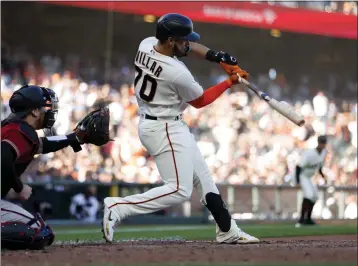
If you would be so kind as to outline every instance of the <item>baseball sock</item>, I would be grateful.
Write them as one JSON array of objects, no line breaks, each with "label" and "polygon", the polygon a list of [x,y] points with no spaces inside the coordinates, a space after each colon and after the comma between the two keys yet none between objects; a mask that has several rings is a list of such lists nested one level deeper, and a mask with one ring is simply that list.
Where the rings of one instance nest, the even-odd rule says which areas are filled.
[{"label": "baseball sock", "polygon": [[307,213],[307,219],[310,220],[311,218],[312,213],[314,205],[315,205],[315,202],[314,202],[310,200],[308,200],[309,204],[308,210]]},{"label": "baseball sock", "polygon": [[205,197],[207,205],[206,206],[212,214],[217,224],[222,232],[227,232],[230,230],[231,224],[231,216],[223,200],[222,199],[221,195],[210,192],[211,193],[207,193]]},{"label": "baseball sock", "polygon": [[308,213],[310,201],[306,198],[304,198],[302,202],[301,212],[301,216],[299,220],[301,222],[303,222],[305,219],[305,215],[307,211]]}]

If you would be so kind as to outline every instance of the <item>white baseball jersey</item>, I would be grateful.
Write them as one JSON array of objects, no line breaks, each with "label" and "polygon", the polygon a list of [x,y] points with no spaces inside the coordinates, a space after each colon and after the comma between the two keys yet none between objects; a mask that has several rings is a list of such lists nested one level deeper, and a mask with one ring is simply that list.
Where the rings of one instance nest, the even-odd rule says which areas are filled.
[{"label": "white baseball jersey", "polygon": [[[194,187],[199,194],[201,202],[205,205],[208,193],[219,194],[219,191],[211,175],[210,170],[187,124],[181,119],[174,119],[188,107],[187,103],[200,97],[203,93],[203,89],[194,79],[190,72],[182,62],[177,59],[158,53],[153,47],[158,41],[154,36],[141,41],[135,60],[136,75],[135,80],[135,93],[142,117],[138,124],[138,134],[140,141],[155,161],[159,174],[163,181],[163,185],[149,190],[143,193],[121,197],[105,197],[104,204],[111,210],[104,215],[109,219],[111,214],[120,220],[133,215],[152,213],[187,201],[191,196]],[[217,240],[236,236],[238,228],[235,221],[231,219],[231,229],[227,232],[222,232],[217,226]],[[108,223],[104,217],[104,224],[103,232],[108,235],[106,239],[111,237]],[[144,114],[162,118],[160,119],[145,119]]]},{"label": "white baseball jersey", "polygon": [[300,175],[303,176],[311,178],[318,170],[320,168],[323,166],[325,158],[327,153],[325,149],[320,153],[319,154],[316,148],[313,149],[309,149],[304,152],[302,156],[298,165],[302,168]]},{"label": "white baseball jersey", "polygon": [[176,116],[183,112],[188,105],[187,103],[200,97],[203,93],[203,88],[197,83],[185,64],[176,58],[171,57],[158,53],[153,46],[159,41],[154,37],[150,37],[145,39],[140,43],[138,51],[135,58],[135,64],[136,74],[134,83],[135,87],[135,92],[140,111],[142,113],[158,117],[171,117]]}]

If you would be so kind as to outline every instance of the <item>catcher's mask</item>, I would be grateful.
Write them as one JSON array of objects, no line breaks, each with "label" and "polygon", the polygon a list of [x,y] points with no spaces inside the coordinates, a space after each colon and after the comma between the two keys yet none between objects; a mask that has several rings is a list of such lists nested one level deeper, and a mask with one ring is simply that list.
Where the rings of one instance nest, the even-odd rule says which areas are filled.
[{"label": "catcher's mask", "polygon": [[56,121],[58,110],[58,105],[59,101],[57,96],[55,92],[48,88],[32,85],[25,85],[13,93],[11,97],[9,102],[10,108],[12,112],[13,117],[20,119],[26,117],[33,110],[39,108],[44,114],[44,118],[40,128],[51,128]]},{"label": "catcher's mask", "polygon": [[54,124],[56,122],[58,111],[58,105],[59,101],[57,96],[55,92],[53,90],[49,89],[47,89],[47,92],[49,100],[47,100],[44,106],[46,107],[50,107],[50,109],[45,110],[45,114],[43,123],[42,127],[45,128],[51,128]]}]

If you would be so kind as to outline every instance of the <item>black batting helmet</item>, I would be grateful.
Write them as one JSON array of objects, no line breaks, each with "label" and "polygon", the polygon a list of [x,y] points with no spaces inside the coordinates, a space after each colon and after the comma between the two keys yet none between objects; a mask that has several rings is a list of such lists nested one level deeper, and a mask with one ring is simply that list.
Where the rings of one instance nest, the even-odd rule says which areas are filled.
[{"label": "black batting helmet", "polygon": [[29,114],[32,110],[43,107],[51,107],[51,109],[46,111],[43,127],[51,128],[55,122],[58,109],[58,99],[56,93],[51,89],[38,86],[34,85],[25,85],[13,93],[9,101],[9,105],[12,113],[18,118],[23,118]]},{"label": "black batting helmet", "polygon": [[165,40],[171,37],[177,38],[194,42],[200,40],[200,35],[193,31],[193,24],[190,18],[180,14],[170,13],[163,16],[159,19],[157,23],[156,34],[156,38],[160,40]]},{"label": "black batting helmet", "polygon": [[317,142],[318,140],[318,144],[327,144],[327,137],[323,135],[319,136]]}]

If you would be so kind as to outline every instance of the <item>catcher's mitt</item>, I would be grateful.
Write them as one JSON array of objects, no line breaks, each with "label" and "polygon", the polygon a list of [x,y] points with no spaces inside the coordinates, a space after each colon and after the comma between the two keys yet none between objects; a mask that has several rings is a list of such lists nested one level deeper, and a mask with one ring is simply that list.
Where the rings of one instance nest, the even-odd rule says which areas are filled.
[{"label": "catcher's mitt", "polygon": [[113,140],[109,136],[109,126],[110,116],[108,107],[102,107],[88,114],[79,122],[74,130],[77,136],[81,143],[89,143],[93,144],[97,146],[101,146]]}]

